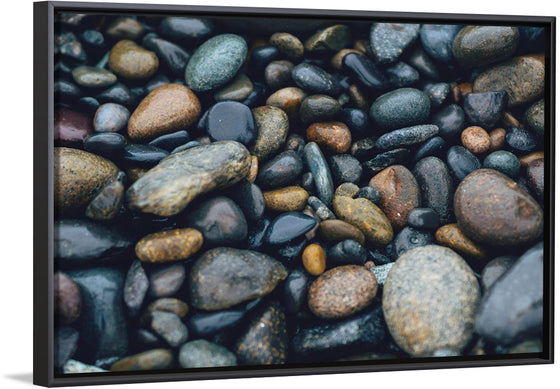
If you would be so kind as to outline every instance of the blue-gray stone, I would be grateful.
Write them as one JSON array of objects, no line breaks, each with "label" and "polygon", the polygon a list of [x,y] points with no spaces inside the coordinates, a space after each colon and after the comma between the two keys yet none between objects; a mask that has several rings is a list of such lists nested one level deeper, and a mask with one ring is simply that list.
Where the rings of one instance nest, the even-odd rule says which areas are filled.
[{"label": "blue-gray stone", "polygon": [[386,71],[388,78],[390,84],[396,88],[400,88],[411,85],[415,83],[419,80],[420,76],[417,70],[411,66],[403,62],[400,61],[389,67]]},{"label": "blue-gray stone", "polygon": [[130,113],[128,109],[120,104],[111,103],[107,103],[102,105],[98,108],[94,117],[93,124],[95,131],[100,132],[117,132],[122,130],[126,125],[130,117]]},{"label": "blue-gray stone", "polygon": [[421,190],[422,206],[431,208],[439,215],[441,224],[449,223],[452,213],[452,204],[454,193],[453,181],[447,166],[442,160],[436,157],[427,157],[417,162],[413,170],[413,173]]},{"label": "blue-gray stone", "polygon": [[433,243],[434,239],[433,235],[428,232],[419,230],[409,227],[405,227],[398,233],[394,239],[394,248],[397,259],[399,257],[407,251],[416,247],[425,246]]},{"label": "blue-gray stone", "polygon": [[492,92],[470,93],[465,96],[463,108],[467,118],[472,125],[480,126],[487,130],[494,128],[502,118],[508,103],[508,96],[506,91],[500,91],[496,92]]},{"label": "blue-gray stone", "polygon": [[402,88],[384,94],[377,98],[371,106],[369,111],[370,117],[377,125],[383,128],[398,128],[425,123],[430,113],[431,105],[429,97],[423,92],[417,89],[411,88]]},{"label": "blue-gray stone", "polygon": [[433,124],[438,126],[440,135],[447,140],[456,140],[464,129],[465,118],[465,114],[463,110],[459,105],[451,104],[440,111],[434,114],[431,120]]},{"label": "blue-gray stone", "polygon": [[476,156],[471,152],[465,148],[461,146],[453,146],[448,149],[447,156],[447,163],[450,169],[459,181],[463,180],[467,175],[476,170],[481,168],[480,162]]},{"label": "blue-gray stone", "polygon": [[408,24],[386,23],[374,23],[370,31],[370,43],[374,58],[380,63],[391,63],[396,61],[403,53],[417,38],[420,27],[420,24]]},{"label": "blue-gray stone", "polygon": [[517,157],[512,153],[504,150],[500,150],[492,153],[486,157],[483,163],[483,168],[493,169],[498,171],[514,179],[519,173],[520,167],[520,163]]},{"label": "blue-gray stone", "polygon": [[340,91],[340,84],[333,76],[321,68],[317,66],[307,63],[301,63],[293,68],[292,73],[292,77],[297,86],[298,86],[307,92],[315,94],[325,94],[331,96],[337,95]]},{"label": "blue-gray stone", "polygon": [[452,51],[452,47],[453,41],[458,32],[461,30],[462,26],[458,25],[442,25],[424,24],[420,30],[420,39],[424,49],[428,55],[437,60],[446,63],[450,63],[454,62],[454,59]]},{"label": "blue-gray stone", "polygon": [[416,144],[423,142],[432,137],[438,134],[439,128],[434,125],[419,125],[415,126],[404,128],[387,133],[381,136],[376,142],[376,147],[380,150],[389,150]]},{"label": "blue-gray stone", "polygon": [[334,197],[334,186],[330,171],[326,161],[318,145],[314,142],[309,142],[304,148],[304,157],[309,169],[313,175],[314,182],[318,197],[329,207]]},{"label": "blue-gray stone", "polygon": [[424,92],[427,94],[430,100],[432,109],[438,108],[442,106],[446,101],[448,97],[451,90],[450,85],[442,82],[442,83],[427,84],[424,88]]}]

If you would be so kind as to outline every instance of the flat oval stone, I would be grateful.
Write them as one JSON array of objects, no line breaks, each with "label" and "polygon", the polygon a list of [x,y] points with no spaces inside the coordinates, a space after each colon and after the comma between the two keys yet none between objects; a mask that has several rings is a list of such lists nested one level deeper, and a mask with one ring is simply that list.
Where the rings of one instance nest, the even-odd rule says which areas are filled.
[{"label": "flat oval stone", "polygon": [[304,250],[302,254],[302,262],[305,269],[309,274],[316,276],[321,274],[325,271],[326,267],[326,257],[324,249],[318,244],[313,243],[307,246]]},{"label": "flat oval stone", "polygon": [[195,147],[169,156],[135,182],[127,191],[127,203],[129,208],[162,216],[170,216],[179,213],[196,197],[211,190],[228,187],[243,179],[248,174],[251,162],[250,154],[244,146],[239,143],[231,142],[217,142],[209,145]]},{"label": "flat oval stone", "polygon": [[468,119],[471,124],[476,126],[480,126],[487,130],[494,128],[496,124],[500,121],[507,106],[508,96],[505,91],[501,91],[497,92],[470,93],[464,97],[464,104],[463,108]]},{"label": "flat oval stone", "polygon": [[195,94],[188,88],[183,85],[177,84],[167,84],[156,89],[147,95],[141,102],[132,114],[128,123],[128,136],[134,140],[141,140],[151,138],[164,134],[187,128],[196,123],[201,112],[201,106],[199,101]]},{"label": "flat oval stone", "polygon": [[289,33],[285,32],[279,32],[273,34],[269,39],[269,43],[276,48],[283,54],[291,60],[298,61],[303,55],[304,51],[304,47],[302,42],[295,36]]},{"label": "flat oval stone", "polygon": [[433,58],[444,63],[450,63],[454,62],[452,47],[455,37],[462,27],[458,25],[444,25],[424,24],[420,30],[420,39],[425,52]]},{"label": "flat oval stone", "polygon": [[529,107],[525,113],[524,119],[528,127],[542,138],[544,136],[545,128],[545,108],[544,99],[541,99]]},{"label": "flat oval stone", "polygon": [[194,209],[188,213],[185,220],[186,224],[201,232],[204,237],[204,242],[209,245],[227,245],[242,241],[247,237],[247,222],[243,213],[237,204],[227,197],[221,196],[217,196],[206,201],[200,204]]},{"label": "flat oval stone", "polygon": [[342,67],[352,75],[365,87],[372,90],[379,91],[386,89],[389,82],[381,70],[369,59],[364,55],[353,53],[349,53],[344,56],[342,60]]},{"label": "flat oval stone", "polygon": [[62,147],[54,147],[54,199],[55,209],[59,212],[74,212],[82,210],[91,202],[101,188],[117,175],[118,169],[113,163],[99,156],[80,150]]},{"label": "flat oval stone", "polygon": [[158,58],[154,52],[145,49],[130,40],[121,40],[111,49],[108,60],[109,66],[118,76],[129,79],[145,79],[151,77],[157,70],[159,66],[159,62]]},{"label": "flat oval stone", "polygon": [[110,369],[112,371],[136,371],[168,369],[172,367],[174,358],[172,352],[166,349],[153,349],[121,359],[113,364]]},{"label": "flat oval stone", "polygon": [[219,333],[236,326],[242,322],[259,304],[263,298],[258,298],[247,303],[239,305],[233,308],[229,309],[210,312],[201,311],[189,316],[188,323],[189,331],[195,335],[205,337]]},{"label": "flat oval stone", "polygon": [[317,223],[315,219],[302,213],[296,212],[287,212],[278,216],[271,222],[266,231],[265,238],[265,242],[272,245],[279,245],[294,241],[296,239],[304,235],[314,227]]},{"label": "flat oval stone", "polygon": [[288,150],[279,154],[268,162],[259,170],[256,183],[264,189],[280,187],[290,184],[300,175],[303,169],[303,162],[296,152],[292,150]]},{"label": "flat oval stone", "polygon": [[302,103],[299,110],[299,115],[302,122],[306,124],[323,121],[330,119],[338,115],[342,111],[342,107],[336,99],[326,95],[313,95],[305,98]]},{"label": "flat oval stone", "polygon": [[225,309],[249,300],[267,295],[276,287],[277,283],[285,279],[288,275],[286,270],[282,264],[271,257],[255,251],[226,248],[216,248],[206,252],[196,261],[190,273],[190,285],[191,303],[195,308],[211,311]]},{"label": "flat oval stone", "polygon": [[350,131],[344,123],[340,122],[317,122],[319,123],[314,123],[309,126],[306,133],[308,141],[316,143],[328,152],[338,154],[342,154],[349,150],[352,140]]},{"label": "flat oval stone", "polygon": [[175,16],[173,17],[167,17],[162,20],[159,26],[158,30],[163,37],[178,43],[187,44],[191,45],[199,42],[211,35],[214,30],[214,25],[212,21],[208,19],[193,17],[181,17]]},{"label": "flat oval stone", "polygon": [[512,153],[504,150],[500,150],[492,153],[487,156],[484,160],[483,167],[487,169],[493,169],[498,171],[510,177],[510,178],[514,178],[519,174],[520,168],[520,164],[519,159]]},{"label": "flat oval stone", "polygon": [[136,245],[135,249],[136,255],[142,262],[155,263],[175,261],[187,259],[193,255],[201,248],[203,241],[203,236],[199,231],[191,228],[179,229],[162,231],[147,235],[140,240]]},{"label": "flat oval stone", "polygon": [[339,154],[330,156],[328,160],[332,176],[336,184],[340,184],[344,182],[358,183],[361,177],[363,169],[360,163],[357,159],[352,156],[348,154]]},{"label": "flat oval stone", "polygon": [[464,128],[465,118],[465,114],[462,108],[455,104],[451,104],[440,111],[434,114],[432,118],[432,123],[438,127],[440,135],[447,140],[454,140],[458,138]]},{"label": "flat oval stone", "polygon": [[318,232],[320,237],[324,240],[328,242],[337,242],[349,239],[354,240],[363,245],[365,241],[364,234],[356,227],[351,224],[346,222],[342,220],[335,219],[333,220],[325,220],[320,223]]},{"label": "flat oval stone", "polygon": [[455,58],[462,66],[469,67],[482,66],[501,61],[513,55],[516,50],[519,39],[519,32],[516,27],[502,26],[466,26],[457,34],[453,42],[452,50]]},{"label": "flat oval stone", "polygon": [[235,101],[224,101],[216,104],[210,108],[206,121],[206,127],[208,134],[213,141],[235,141],[246,145],[250,144],[255,140],[257,133],[255,122],[250,108],[243,104]]},{"label": "flat oval stone", "polygon": [[454,223],[443,226],[438,229],[435,234],[436,241],[441,245],[446,246],[463,255],[478,260],[486,259],[487,254],[483,247],[480,246],[467,237],[459,227],[458,224]]},{"label": "flat oval stone", "polygon": [[134,316],[138,314],[143,304],[149,288],[149,279],[140,261],[135,260],[130,267],[125,278],[123,294],[123,300],[130,314]]},{"label": "flat oval stone", "polygon": [[420,24],[377,23],[374,23],[370,31],[369,42],[371,46],[371,50],[376,61],[380,63],[388,63],[395,62],[403,53],[417,38],[420,28]]},{"label": "flat oval stone", "polygon": [[149,290],[150,296],[156,298],[167,297],[175,295],[182,287],[186,277],[185,267],[181,264],[175,264],[162,267],[159,267],[149,275],[149,283],[150,285]]},{"label": "flat oval stone", "polygon": [[320,276],[311,284],[308,294],[308,304],[311,311],[314,315],[324,319],[340,319],[361,311],[372,303],[377,293],[378,286],[375,276],[369,270],[364,267],[355,265],[347,265],[337,267],[326,272]]},{"label": "flat oval stone", "polygon": [[170,154],[167,151],[154,146],[142,144],[127,144],[124,148],[123,156],[123,160],[135,166],[146,167],[150,167],[155,165]]},{"label": "flat oval stone", "polygon": [[125,128],[130,117],[130,113],[127,108],[119,104],[109,103],[105,103],[98,108],[93,119],[93,125],[96,132],[118,132]]},{"label": "flat oval stone", "polygon": [[465,129],[461,134],[461,141],[464,147],[470,151],[475,154],[480,154],[484,153],[489,150],[491,144],[491,140],[489,135],[482,127],[474,126],[470,126]]},{"label": "flat oval stone", "polygon": [[268,97],[266,101],[266,105],[276,107],[281,109],[287,114],[289,118],[294,118],[298,115],[301,103],[307,95],[302,89],[294,87],[286,87],[288,88],[283,88],[275,92]]},{"label": "flat oval stone", "polygon": [[70,324],[79,318],[81,311],[82,303],[79,289],[76,283],[65,273],[58,271],[53,275],[54,295],[54,316],[56,321],[64,325],[66,324]]},{"label": "flat oval stone", "polygon": [[147,312],[160,311],[171,312],[178,316],[178,317],[183,318],[187,315],[189,309],[188,305],[184,302],[178,299],[174,298],[161,298],[152,302],[147,308]]},{"label": "flat oval stone", "polygon": [[457,189],[454,200],[455,212],[459,226],[464,233],[474,241],[494,246],[516,246],[533,241],[541,235],[543,230],[543,211],[532,197],[512,180],[503,174],[491,169],[481,169],[470,174],[463,180]]},{"label": "flat oval stone", "polygon": [[328,206],[331,204],[334,196],[334,188],[332,179],[328,165],[318,145],[314,142],[310,142],[304,146],[304,157],[309,169],[313,175],[314,182],[318,197]]},{"label": "flat oval stone", "polygon": [[414,167],[413,172],[419,186],[422,199],[422,206],[431,208],[439,215],[441,223],[446,223],[450,220],[452,213],[452,204],[454,193],[453,181],[449,171],[445,163],[437,157],[428,157],[419,161]]},{"label": "flat oval stone", "polygon": [[71,103],[84,96],[80,88],[73,83],[69,81],[64,79],[54,81],[53,90],[56,100],[65,103]]},{"label": "flat oval stone", "polygon": [[246,58],[248,50],[246,41],[240,36],[233,34],[222,34],[213,37],[205,42],[196,49],[188,63],[185,73],[186,82],[189,87],[195,91],[200,92],[212,90],[224,85],[236,75]]},{"label": "flat oval stone", "polygon": [[57,107],[54,112],[54,141],[56,146],[80,147],[85,138],[93,133],[91,122],[91,118],[79,112],[63,107]]},{"label": "flat oval stone", "polygon": [[421,205],[420,191],[416,180],[413,174],[405,167],[401,165],[394,165],[383,170],[372,178],[369,182],[369,186],[376,188],[380,195],[379,205],[391,223],[394,230],[398,230],[404,227],[407,223],[408,216],[413,209]]},{"label": "flat oval stone", "polygon": [[473,272],[464,260],[450,249],[434,245],[429,245],[409,250],[398,259],[390,270],[383,289],[383,312],[389,331],[398,345],[409,354],[416,357],[433,355],[436,351],[443,348],[461,351],[472,338],[475,315],[480,299],[479,285]]},{"label": "flat oval stone", "polygon": [[256,156],[261,161],[265,160],[277,152],[286,140],[289,129],[289,122],[287,114],[279,108],[267,105],[259,107],[252,110],[257,132],[255,143],[251,149],[251,153]]},{"label": "flat oval stone", "polygon": [[419,230],[409,227],[405,227],[396,235],[393,241],[393,245],[394,253],[397,258],[409,250],[414,248],[428,245],[433,243],[434,241],[432,234],[428,232]]},{"label": "flat oval stone", "polygon": [[337,95],[340,91],[340,86],[338,82],[335,78],[320,67],[307,63],[301,63],[292,69],[292,77],[297,86],[308,92],[316,94],[323,94],[332,96]]},{"label": "flat oval stone", "polygon": [[475,155],[465,148],[461,146],[453,146],[448,149],[447,156],[447,163],[450,169],[458,180],[463,180],[467,175],[476,170],[482,168],[479,159]]},{"label": "flat oval stone", "polygon": [[137,19],[129,17],[119,17],[114,20],[107,28],[106,33],[111,37],[117,39],[127,39],[134,40],[138,38],[142,35],[144,31],[144,27]]},{"label": "flat oval stone", "polygon": [[307,204],[307,200],[309,196],[308,192],[302,188],[297,186],[291,186],[264,192],[263,194],[266,205],[267,208],[272,211],[278,212],[301,211]]},{"label": "flat oval stone", "polygon": [[86,87],[93,88],[107,87],[113,84],[117,81],[116,75],[109,71],[105,69],[96,67],[86,66],[78,66],[72,70],[72,75],[75,81],[78,85]]},{"label": "flat oval stone", "polygon": [[181,367],[186,368],[201,368],[231,366],[237,366],[237,361],[236,356],[226,348],[217,344],[208,341],[203,339],[198,339],[184,344],[179,351],[178,359]]},{"label": "flat oval stone", "polygon": [[187,143],[190,139],[188,132],[184,130],[181,130],[176,132],[162,135],[149,142],[149,145],[157,147],[166,150],[170,152],[176,148]]},{"label": "flat oval stone", "polygon": [[333,209],[336,215],[341,219],[353,225],[362,231],[369,243],[373,245],[387,245],[393,238],[393,230],[390,222],[380,208],[368,200],[363,198],[353,199],[351,197],[339,196],[335,196],[333,203]]},{"label": "flat oval stone", "polygon": [[429,117],[431,104],[430,100],[426,94],[418,89],[410,88],[401,88],[384,94],[377,98],[371,106],[369,113],[372,120],[379,126],[385,128],[400,128],[412,125],[424,123]]},{"label": "flat oval stone", "polygon": [[152,33],[150,33],[143,38],[142,43],[146,48],[154,52],[165,67],[170,70],[173,75],[179,77],[183,75],[190,57],[190,55],[181,47],[173,43],[163,39]]},{"label": "flat oval stone", "polygon": [[379,137],[375,144],[379,150],[388,150],[420,143],[425,141],[433,136],[437,135],[439,131],[438,126],[428,124],[426,125],[420,125],[394,130]]},{"label": "flat oval stone", "polygon": [[520,57],[516,57],[504,63],[492,67],[480,74],[474,81],[473,88],[473,92],[477,92],[498,91],[503,90],[507,92],[508,96],[508,105],[511,107],[530,102],[536,99],[542,95],[544,91],[545,81],[545,69],[544,62],[538,58],[533,56],[524,56]]}]

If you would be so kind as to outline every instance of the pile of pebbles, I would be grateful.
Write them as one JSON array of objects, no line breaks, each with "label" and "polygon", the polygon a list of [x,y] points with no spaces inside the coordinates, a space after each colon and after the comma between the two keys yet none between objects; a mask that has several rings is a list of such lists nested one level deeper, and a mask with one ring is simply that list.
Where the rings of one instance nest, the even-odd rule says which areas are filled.
[{"label": "pile of pebbles", "polygon": [[55,365],[58,372],[70,373],[369,360],[416,357],[542,352],[544,152],[545,33],[542,28],[284,20],[58,14],[55,26],[54,200],[55,204]]}]

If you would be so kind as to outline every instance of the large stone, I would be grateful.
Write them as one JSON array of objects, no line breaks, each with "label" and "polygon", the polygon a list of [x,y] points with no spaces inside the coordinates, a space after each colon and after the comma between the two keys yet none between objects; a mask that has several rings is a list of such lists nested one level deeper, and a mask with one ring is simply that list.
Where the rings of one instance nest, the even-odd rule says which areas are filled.
[{"label": "large stone", "polygon": [[516,27],[504,26],[466,26],[455,37],[452,48],[453,54],[455,58],[462,66],[469,67],[479,67],[504,60],[513,55],[516,49],[519,38],[519,32]]},{"label": "large stone", "polygon": [[157,70],[159,66],[159,60],[154,52],[147,50],[130,40],[121,40],[111,49],[108,60],[109,66],[118,76],[130,79],[146,79],[153,75]]}]

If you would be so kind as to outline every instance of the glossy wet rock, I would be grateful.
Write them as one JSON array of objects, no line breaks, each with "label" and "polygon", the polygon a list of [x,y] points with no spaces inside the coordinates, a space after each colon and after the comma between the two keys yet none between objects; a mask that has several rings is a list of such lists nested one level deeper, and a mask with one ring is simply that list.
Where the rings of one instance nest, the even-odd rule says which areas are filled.
[{"label": "glossy wet rock", "polygon": [[273,245],[279,245],[289,243],[302,236],[313,228],[317,223],[315,219],[302,213],[296,212],[287,212],[280,215],[274,219],[266,230],[265,239],[266,243]]},{"label": "glossy wet rock", "polygon": [[268,42],[275,47],[283,54],[291,60],[299,60],[303,56],[304,52],[304,47],[302,42],[295,36],[289,33],[283,32],[273,33]]},{"label": "glossy wet rock", "polygon": [[386,77],[377,66],[377,65],[364,55],[353,53],[347,53],[342,59],[342,66],[345,70],[356,78],[361,85],[368,89],[379,91],[385,90],[389,82]]},{"label": "glossy wet rock", "polygon": [[446,63],[452,63],[454,60],[452,49],[453,42],[456,35],[461,30],[461,26],[453,25],[442,25],[424,24],[420,30],[420,37],[423,47],[427,54],[436,60]]},{"label": "glossy wet rock", "polygon": [[206,337],[225,331],[238,325],[252,312],[258,307],[262,299],[261,297],[229,309],[214,311],[200,311],[188,317],[188,326],[189,330],[193,335],[193,337]]},{"label": "glossy wet rock", "polygon": [[291,75],[294,65],[292,62],[285,60],[271,61],[265,68],[264,77],[266,83],[272,90],[276,90],[293,85],[293,83]]},{"label": "glossy wet rock", "polygon": [[373,121],[379,126],[385,128],[400,128],[417,124],[423,124],[429,116],[431,103],[427,95],[423,92],[417,89],[411,88],[401,88],[384,94],[377,98],[370,108],[369,113]]},{"label": "glossy wet rock", "polygon": [[422,206],[431,208],[439,215],[441,223],[445,223],[450,219],[452,211],[452,204],[454,193],[454,189],[451,174],[445,163],[441,159],[434,157],[428,157],[421,160],[414,166],[413,173],[419,186],[422,200]]},{"label": "glossy wet rock", "polygon": [[98,88],[107,87],[113,84],[117,81],[116,75],[109,71],[105,69],[94,67],[84,66],[80,66],[72,69],[72,75],[77,84],[84,87],[94,88]]},{"label": "glossy wet rock", "polygon": [[483,167],[489,169],[493,169],[498,171],[510,177],[511,178],[515,178],[518,174],[520,170],[520,164],[519,159],[512,153],[504,150],[500,150],[492,153],[487,156],[484,160]]},{"label": "glossy wet rock", "polygon": [[326,95],[313,95],[305,98],[300,107],[299,114],[301,121],[307,124],[324,121],[331,119],[339,114],[342,110],[340,103],[335,99]]},{"label": "glossy wet rock", "polygon": [[506,91],[500,91],[498,92],[493,92],[471,93],[467,94],[464,99],[464,105],[463,107],[468,121],[473,125],[480,126],[487,130],[493,128],[502,118],[504,111],[507,107],[508,97]]},{"label": "glossy wet rock", "polygon": [[439,216],[433,209],[429,208],[415,208],[409,213],[407,221],[408,225],[412,227],[422,229],[433,230],[439,227],[440,223]]},{"label": "glossy wet rock", "polygon": [[170,154],[165,150],[163,150],[154,146],[141,144],[127,144],[123,149],[123,160],[129,164],[138,167],[144,167],[148,168],[154,166]]},{"label": "glossy wet rock", "polygon": [[292,186],[268,191],[263,193],[264,198],[267,209],[277,212],[302,211],[307,203],[307,200],[309,196],[308,192],[300,187]]},{"label": "glossy wet rock", "polygon": [[476,170],[481,168],[481,164],[479,159],[469,150],[461,146],[453,146],[448,149],[446,157],[447,159],[447,163],[451,171],[458,180],[462,180],[469,174]]},{"label": "glossy wet rock", "polygon": [[287,150],[277,155],[263,166],[259,171],[256,182],[260,187],[264,189],[280,187],[290,184],[300,175],[303,169],[303,164],[301,158],[292,150]]},{"label": "glossy wet rock", "polygon": [[244,104],[234,101],[224,101],[216,104],[208,111],[208,115],[206,119],[206,125],[207,133],[213,141],[235,141],[247,145],[251,144],[255,140],[257,133],[255,122],[251,110]]},{"label": "glossy wet rock", "polygon": [[162,135],[156,138],[149,142],[149,145],[154,146],[167,151],[171,152],[176,148],[187,143],[190,139],[189,133],[183,129],[179,131]]},{"label": "glossy wet rock", "polygon": [[439,134],[446,139],[453,139],[458,138],[461,132],[464,128],[465,114],[462,108],[455,104],[451,104],[433,115],[431,122],[439,128]]},{"label": "glossy wet rock", "polygon": [[469,67],[482,66],[501,61],[513,55],[516,49],[519,38],[519,33],[517,27],[501,26],[466,26],[457,34],[453,42],[452,50],[455,58],[462,66]]},{"label": "glossy wet rock", "polygon": [[175,76],[179,77],[183,75],[187,64],[191,56],[181,47],[171,42],[165,40],[152,33],[147,35],[143,38],[142,43],[146,48],[156,53],[162,65],[171,71]]},{"label": "glossy wet rock", "polygon": [[309,244],[304,250],[302,254],[302,262],[305,269],[309,274],[316,276],[321,274],[325,271],[326,267],[326,255],[324,249],[320,245],[316,244]]},{"label": "glossy wet rock", "polygon": [[185,229],[180,229],[163,231],[151,234],[144,237],[137,243],[135,249],[136,255],[142,262],[154,263],[174,261],[187,259],[198,251],[202,245],[203,241],[203,236],[198,230],[187,228]]},{"label": "glossy wet rock", "polygon": [[162,349],[153,349],[137,354],[129,356],[118,361],[111,366],[111,371],[128,371],[151,370],[168,369],[172,367],[174,358],[172,353],[170,350]]},{"label": "glossy wet rock", "polygon": [[93,129],[91,123],[91,119],[82,113],[67,108],[61,107],[54,110],[54,139],[55,145],[74,147],[80,147],[85,138],[93,133]]},{"label": "glossy wet rock", "polygon": [[313,175],[317,195],[328,207],[331,203],[334,196],[334,190],[332,178],[328,165],[318,145],[314,142],[310,142],[304,146],[304,157],[309,169]]},{"label": "glossy wet rock", "polygon": [[337,80],[330,74],[321,68],[311,64],[303,63],[294,67],[292,71],[292,77],[297,86],[310,93],[318,94],[335,95],[340,91],[340,86]]},{"label": "glossy wet rock", "polygon": [[408,127],[389,132],[379,137],[375,144],[379,150],[389,150],[421,143],[438,134],[439,130],[437,126],[433,125],[420,125],[416,126]]},{"label": "glossy wet rock", "polygon": [[130,113],[127,108],[121,105],[112,103],[106,103],[99,107],[96,112],[93,121],[93,125],[96,132],[117,132],[125,128],[130,117]]},{"label": "glossy wet rock", "polygon": [[237,361],[236,356],[226,348],[217,344],[208,341],[203,339],[198,339],[193,341],[185,343],[180,349],[178,359],[181,367],[186,368],[220,367],[225,366],[237,366]]},{"label": "glossy wet rock", "polygon": [[450,224],[440,227],[435,234],[436,241],[441,245],[449,247],[455,251],[469,258],[478,259],[476,260],[486,259],[487,254],[484,248],[474,242],[466,236],[456,223],[454,224]]},{"label": "glossy wet rock", "polygon": [[311,142],[315,142],[326,151],[332,153],[339,154],[347,152],[351,145],[351,134],[349,129],[344,123],[338,122],[321,122],[317,123],[314,123],[307,128],[307,139]]},{"label": "glossy wet rock", "polygon": [[53,280],[54,290],[54,316],[56,321],[62,324],[69,324],[77,320],[80,315],[82,304],[80,293],[80,291],[76,283],[65,273],[59,271],[54,274]]},{"label": "glossy wet rock", "polygon": [[125,175],[123,172],[119,172],[117,176],[103,187],[89,204],[86,209],[85,214],[88,218],[96,220],[111,220],[115,218],[121,210],[124,199],[125,189],[124,183],[125,179]]},{"label": "glossy wet rock", "polygon": [[217,101],[225,101],[229,100],[236,101],[243,101],[250,95],[253,90],[253,84],[249,78],[244,74],[239,74],[228,84],[224,86],[224,88],[214,93],[214,99]]},{"label": "glossy wet rock", "polygon": [[285,143],[289,128],[289,123],[287,114],[279,108],[267,105],[255,108],[252,110],[257,132],[255,142],[251,150],[252,154],[257,156],[260,161],[268,159],[271,156]]},{"label": "glossy wet rock", "polygon": [[396,61],[402,54],[417,38],[420,27],[420,24],[407,24],[385,23],[374,23],[370,31],[369,41],[374,58],[381,63],[390,63]]},{"label": "glossy wet rock", "polygon": [[159,66],[159,62],[158,58],[154,52],[145,49],[130,40],[121,40],[112,48],[109,57],[109,67],[119,76],[129,79],[146,79],[153,75],[157,70]]},{"label": "glossy wet rock", "polygon": [[320,237],[325,240],[329,242],[336,242],[348,239],[352,239],[358,242],[363,245],[365,238],[362,232],[356,227],[351,224],[341,220],[325,220],[320,223],[318,232]]},{"label": "glossy wet rock", "polygon": [[302,89],[294,87],[288,87],[279,90],[275,92],[268,97],[266,101],[266,105],[273,106],[281,109],[291,118],[295,118],[299,111],[300,106],[302,102],[307,95]]},{"label": "glossy wet rock", "polygon": [[328,265],[330,267],[346,265],[364,265],[368,257],[366,249],[359,243],[355,240],[349,239],[341,241],[330,248],[327,253]]},{"label": "glossy wet rock", "polygon": [[399,61],[387,69],[388,80],[391,85],[395,87],[400,88],[414,84],[419,80],[420,76],[418,72],[411,66],[403,62]]},{"label": "glossy wet rock", "polygon": [[126,275],[124,284],[123,299],[126,306],[131,315],[136,315],[140,310],[143,304],[149,288],[149,279],[140,261],[135,260],[130,267]]},{"label": "glossy wet rock", "polygon": [[542,99],[533,104],[529,107],[525,113],[525,121],[530,129],[543,138],[545,130],[545,108],[544,99]]}]

